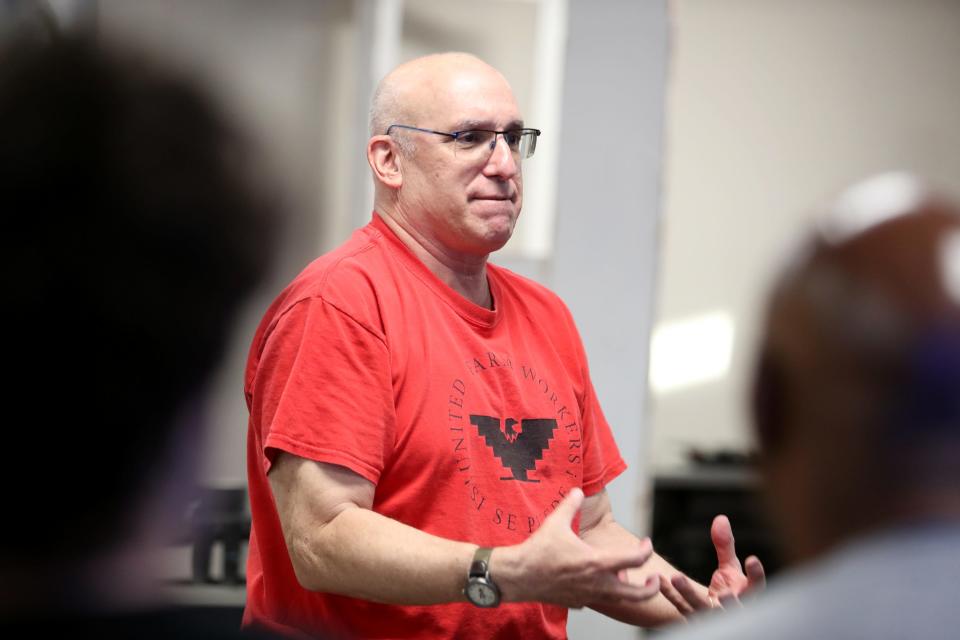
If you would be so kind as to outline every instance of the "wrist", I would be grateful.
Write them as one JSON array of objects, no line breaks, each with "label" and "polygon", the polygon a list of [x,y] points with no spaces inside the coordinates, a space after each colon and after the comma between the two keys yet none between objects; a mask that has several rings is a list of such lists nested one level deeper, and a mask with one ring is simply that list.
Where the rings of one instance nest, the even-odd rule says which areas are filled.
[{"label": "wrist", "polygon": [[478,547],[474,552],[463,591],[464,595],[471,604],[483,608],[494,608],[500,605],[502,599],[500,591],[490,572],[490,561],[493,551],[493,547]]},{"label": "wrist", "polygon": [[490,557],[490,575],[495,580],[500,591],[502,602],[516,602],[525,601],[521,581],[522,572],[518,545],[511,546],[495,547]]}]

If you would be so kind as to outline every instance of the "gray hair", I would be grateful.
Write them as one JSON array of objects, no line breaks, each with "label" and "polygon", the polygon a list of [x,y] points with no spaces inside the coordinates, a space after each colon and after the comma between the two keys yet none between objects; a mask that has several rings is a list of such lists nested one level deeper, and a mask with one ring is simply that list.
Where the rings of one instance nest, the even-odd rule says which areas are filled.
[{"label": "gray hair", "polygon": [[[371,101],[369,113],[369,136],[386,134],[388,127],[395,123],[410,124],[403,122],[406,111],[401,105],[401,99],[394,83],[389,75],[380,81],[375,90]],[[389,134],[397,141],[402,154],[409,157],[416,151],[416,146],[411,136],[405,134],[408,132],[402,131]]]}]

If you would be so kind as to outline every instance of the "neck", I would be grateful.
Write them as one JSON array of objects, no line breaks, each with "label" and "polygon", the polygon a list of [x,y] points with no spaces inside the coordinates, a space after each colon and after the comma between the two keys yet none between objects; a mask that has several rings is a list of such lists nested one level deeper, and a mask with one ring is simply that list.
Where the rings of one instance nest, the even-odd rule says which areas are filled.
[{"label": "neck", "polygon": [[381,219],[430,271],[451,288],[473,303],[488,309],[494,308],[488,280],[486,267],[488,255],[477,256],[464,254],[452,251],[441,243],[421,233],[402,216],[394,214],[388,209],[379,206],[375,209],[381,214]]}]

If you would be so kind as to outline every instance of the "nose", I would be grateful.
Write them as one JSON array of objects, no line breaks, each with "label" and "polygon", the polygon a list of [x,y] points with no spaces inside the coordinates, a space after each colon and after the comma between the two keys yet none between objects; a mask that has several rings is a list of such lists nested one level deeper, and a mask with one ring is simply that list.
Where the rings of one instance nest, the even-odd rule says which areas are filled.
[{"label": "nose", "polygon": [[492,151],[484,168],[484,173],[491,177],[498,176],[504,179],[509,179],[519,173],[519,159],[510,149],[503,134],[495,134],[493,142]]}]

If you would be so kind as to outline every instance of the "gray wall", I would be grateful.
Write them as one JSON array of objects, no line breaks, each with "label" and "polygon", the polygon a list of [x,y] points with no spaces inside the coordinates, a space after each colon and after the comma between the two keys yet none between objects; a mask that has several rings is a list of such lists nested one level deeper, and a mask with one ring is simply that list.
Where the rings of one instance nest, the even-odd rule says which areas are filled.
[{"label": "gray wall", "polygon": [[[549,283],[570,307],[580,329],[590,361],[593,380],[603,408],[629,469],[608,488],[618,521],[639,533],[642,526],[639,499],[647,473],[646,389],[648,337],[653,311],[661,189],[661,155],[668,28],[665,1],[603,1],[571,0],[569,8],[569,35],[562,115],[563,132],[558,185],[557,235]],[[572,612],[569,627],[570,638],[633,638],[636,633],[628,627],[591,612]]]},{"label": "gray wall", "polygon": [[960,6],[956,0],[765,0],[674,0],[671,4],[674,23],[664,165],[666,179],[657,325],[717,311],[729,313],[735,325],[731,367],[722,379],[655,396],[651,413],[657,471],[682,464],[689,449],[745,449],[752,445],[746,407],[761,319],[760,306],[773,273],[820,203],[848,183],[875,172],[902,169],[917,172],[953,193],[960,193]]}]

